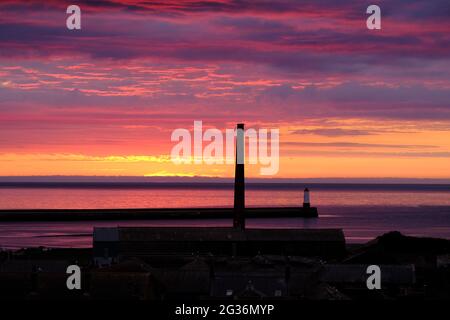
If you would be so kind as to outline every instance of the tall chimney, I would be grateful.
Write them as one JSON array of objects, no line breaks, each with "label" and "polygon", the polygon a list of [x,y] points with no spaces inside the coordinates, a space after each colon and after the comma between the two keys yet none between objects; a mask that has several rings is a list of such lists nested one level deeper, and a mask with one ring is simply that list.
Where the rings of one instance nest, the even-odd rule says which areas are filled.
[{"label": "tall chimney", "polygon": [[234,196],[234,212],[233,227],[243,230],[245,229],[245,189],[244,166],[244,157],[245,159],[244,150],[244,124],[240,123],[241,124],[237,124],[236,145],[236,156],[235,173]]}]

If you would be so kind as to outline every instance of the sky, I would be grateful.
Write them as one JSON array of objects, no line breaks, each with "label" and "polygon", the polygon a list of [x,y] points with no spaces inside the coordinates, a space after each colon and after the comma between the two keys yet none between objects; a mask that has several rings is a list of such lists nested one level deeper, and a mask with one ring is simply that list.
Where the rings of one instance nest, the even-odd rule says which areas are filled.
[{"label": "sky", "polygon": [[[416,0],[376,1],[381,9],[381,30],[367,30],[366,25],[368,1],[264,1],[260,0],[162,1],[112,0],[96,1],[21,1],[3,0],[0,4],[0,176],[168,176],[231,177],[234,173],[233,165],[176,165],[169,159],[172,147],[171,134],[177,127],[192,130],[194,120],[202,120],[204,128],[228,129],[243,121],[247,128],[280,130],[280,166],[276,178],[423,178],[450,179],[450,8],[447,0],[420,1]],[[81,9],[81,30],[67,30],[66,7],[76,3]],[[246,166],[247,177],[259,177],[259,165]]]}]

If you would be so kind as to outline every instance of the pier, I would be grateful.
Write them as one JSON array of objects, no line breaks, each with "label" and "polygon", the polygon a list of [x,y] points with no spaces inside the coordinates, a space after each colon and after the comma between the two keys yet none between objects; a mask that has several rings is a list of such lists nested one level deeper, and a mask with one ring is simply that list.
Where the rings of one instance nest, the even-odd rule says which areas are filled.
[{"label": "pier", "polygon": [[[0,222],[31,221],[103,221],[126,220],[154,220],[205,219],[229,219],[233,214],[233,208],[164,208],[158,209],[138,208],[136,209],[36,209],[14,210],[0,210]],[[245,208],[245,214],[247,218],[289,218],[298,217],[313,218],[317,217],[317,210],[304,210],[303,207],[265,207],[263,208]]]}]

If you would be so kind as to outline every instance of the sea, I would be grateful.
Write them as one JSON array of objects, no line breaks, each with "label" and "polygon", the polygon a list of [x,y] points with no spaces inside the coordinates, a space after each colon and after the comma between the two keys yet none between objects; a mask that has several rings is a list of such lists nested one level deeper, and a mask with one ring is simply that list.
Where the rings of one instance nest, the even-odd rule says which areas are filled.
[{"label": "sea", "polygon": [[[347,243],[365,243],[389,231],[399,231],[408,236],[433,237],[450,239],[450,185],[398,184],[310,184],[311,205],[319,209],[319,219],[291,218],[247,219],[248,228],[343,228]],[[0,209],[93,208],[148,208],[233,207],[233,184],[207,183],[188,184],[184,183],[124,184],[51,184],[40,183],[28,185],[0,185]],[[92,246],[92,234],[94,226],[199,226],[206,227],[231,225],[231,219],[197,220],[120,221],[52,222],[0,222],[0,248],[16,249],[26,247],[63,247],[84,248]],[[285,183],[255,183],[246,185],[246,205],[250,207],[283,206],[302,206],[304,185]]]}]

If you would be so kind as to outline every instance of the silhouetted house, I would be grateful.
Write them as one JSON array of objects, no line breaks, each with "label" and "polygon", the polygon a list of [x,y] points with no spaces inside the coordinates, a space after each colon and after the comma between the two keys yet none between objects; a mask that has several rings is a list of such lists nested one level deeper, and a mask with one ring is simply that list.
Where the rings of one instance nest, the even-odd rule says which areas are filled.
[{"label": "silhouetted house", "polygon": [[440,268],[450,268],[450,254],[444,254],[446,255],[441,255],[437,256],[437,267]]},{"label": "silhouetted house", "polygon": [[351,300],[351,298],[347,295],[338,290],[337,288],[329,284],[325,283],[318,283],[318,284],[314,286],[308,291],[308,295],[304,297],[307,300],[326,300],[330,301],[337,300]]},{"label": "silhouetted house", "polygon": [[154,274],[158,282],[161,286],[161,297],[167,299],[173,299],[189,297],[191,299],[202,297],[208,297],[210,293],[211,277],[211,269],[208,263],[207,264],[203,258],[197,257],[191,261],[180,267],[166,267],[154,270]]},{"label": "silhouetted house", "polygon": [[316,289],[320,283],[320,276],[323,269],[323,263],[319,260],[315,260],[309,259],[302,257],[289,257],[288,280],[289,278],[289,289],[290,295],[300,298],[311,299],[317,295]]},{"label": "silhouetted house", "polygon": [[331,264],[324,267],[324,271],[320,280],[338,289],[339,291],[352,298],[363,299],[381,299],[397,297],[404,297],[417,294],[415,269],[413,265],[379,265],[380,271],[381,290],[368,290],[367,281],[371,274],[366,273],[368,265],[345,264],[335,265]]},{"label": "silhouetted house", "polygon": [[26,296],[31,294],[36,296],[43,297],[73,298],[78,295],[82,295],[80,291],[71,291],[67,289],[66,284],[67,277],[66,270],[71,263],[67,261],[59,260],[37,260],[26,259],[22,260],[12,260],[4,262],[0,266],[0,296]]},{"label": "silhouetted house", "polygon": [[109,267],[94,270],[90,273],[89,286],[89,291],[92,298],[101,299],[112,299],[143,300],[156,299],[158,296],[159,286],[153,275],[153,271],[151,267],[137,259],[132,259]]},{"label": "silhouetted house", "polygon": [[21,272],[20,270],[16,271],[15,266],[18,264],[7,261],[0,265],[0,299],[9,298],[21,298],[27,295],[33,290],[36,285],[36,283],[33,284],[32,281],[31,271]]},{"label": "silhouetted house", "polygon": [[[355,284],[363,286],[366,290],[366,282],[368,277],[367,270],[368,265],[333,264],[324,265],[324,271],[321,278],[322,281],[333,284]],[[392,286],[411,286],[415,284],[415,270],[414,265],[379,265],[381,272],[381,287]]]},{"label": "silhouetted house", "polygon": [[284,260],[281,263],[269,261],[260,255],[254,258],[241,258],[225,259],[215,262],[212,274],[211,293],[211,297],[223,299],[244,299],[285,298],[289,296],[288,287],[287,269]]}]

